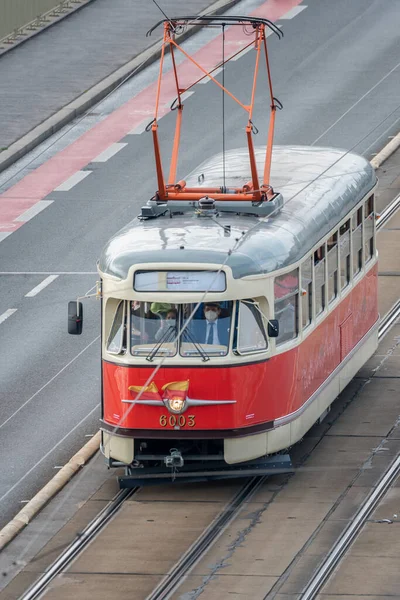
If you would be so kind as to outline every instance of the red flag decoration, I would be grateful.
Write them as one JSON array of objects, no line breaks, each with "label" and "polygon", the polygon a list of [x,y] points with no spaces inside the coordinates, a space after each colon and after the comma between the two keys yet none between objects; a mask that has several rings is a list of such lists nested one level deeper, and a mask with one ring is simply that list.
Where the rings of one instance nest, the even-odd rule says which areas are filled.
[{"label": "red flag decoration", "polygon": [[140,386],[129,386],[129,390],[131,391],[135,400],[140,394],[140,400],[161,400],[161,396],[159,392],[158,388],[155,382],[151,382],[151,383],[148,387]]}]

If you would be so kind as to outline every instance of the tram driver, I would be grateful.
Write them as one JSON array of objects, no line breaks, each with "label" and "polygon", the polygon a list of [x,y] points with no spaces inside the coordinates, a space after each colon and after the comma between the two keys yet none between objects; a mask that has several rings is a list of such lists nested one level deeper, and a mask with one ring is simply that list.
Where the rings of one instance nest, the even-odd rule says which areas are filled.
[{"label": "tram driver", "polygon": [[203,344],[228,346],[229,340],[229,329],[230,319],[228,314],[221,307],[219,303],[212,302],[204,304],[203,311],[204,319],[199,319],[198,341]]}]

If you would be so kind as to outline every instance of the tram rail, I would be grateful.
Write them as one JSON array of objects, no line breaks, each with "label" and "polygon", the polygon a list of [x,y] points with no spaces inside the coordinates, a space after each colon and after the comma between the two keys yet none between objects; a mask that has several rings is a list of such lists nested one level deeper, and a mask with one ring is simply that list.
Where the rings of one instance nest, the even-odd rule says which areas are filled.
[{"label": "tram rail", "polygon": [[31,587],[21,598],[21,600],[33,600],[39,597],[46,589],[50,582],[68,566],[75,557],[79,555],[94,538],[107,524],[118,511],[124,502],[133,496],[140,488],[122,489],[111,501],[89,524],[63,552],[49,568]]},{"label": "tram rail", "polygon": [[378,505],[400,473],[400,455],[391,464],[380,479],[375,489],[361,506],[353,519],[334,545],[328,553],[325,559],[303,590],[300,596],[301,600],[311,600],[315,598],[353,542],[358,536],[369,517]]}]

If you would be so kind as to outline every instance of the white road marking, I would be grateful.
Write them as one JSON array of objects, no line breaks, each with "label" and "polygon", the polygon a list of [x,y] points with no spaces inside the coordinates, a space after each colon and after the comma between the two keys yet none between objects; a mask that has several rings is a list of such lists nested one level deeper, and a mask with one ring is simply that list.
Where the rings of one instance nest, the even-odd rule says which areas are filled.
[{"label": "white road marking", "polygon": [[7,238],[12,233],[14,232],[0,232],[0,242]]},{"label": "white road marking", "polygon": [[26,222],[28,221],[38,214],[43,210],[53,203],[53,201],[40,200],[30,208],[20,215],[13,220],[19,222]]},{"label": "white road marking", "polygon": [[[254,50],[254,44],[251,44],[246,48],[229,60],[232,61],[236,61],[241,58],[241,57],[247,53],[252,50]],[[274,33],[271,29],[266,29],[265,37],[268,37]],[[280,28],[283,26],[279,25],[277,26]]]},{"label": "white road marking", "polygon": [[[194,91],[188,91],[181,94],[181,101],[184,102],[191,96],[196,92]],[[165,106],[169,108],[171,104],[171,101],[170,101],[166,103]],[[175,96],[172,100],[173,102],[176,98],[175,106],[176,108],[177,104],[177,96]]]},{"label": "white road marking", "polygon": [[1,315],[0,316],[0,324],[4,322],[7,319],[18,310],[16,309],[8,309]]},{"label": "white road marking", "polygon": [[130,131],[129,131],[127,135],[139,135],[145,132],[145,130],[150,121],[145,121],[143,122]]},{"label": "white road marking", "polygon": [[55,189],[54,191],[68,191],[70,190],[77,184],[87,177],[92,171],[86,170],[88,171],[78,171],[69,178]]},{"label": "white road marking", "polygon": [[19,479],[9,490],[0,497],[0,502],[2,502],[15,488],[31,474],[34,469],[38,466],[58,447],[67,439],[69,435],[73,433],[77,428],[81,427],[82,423],[96,411],[99,409],[98,402],[95,407],[79,422],[58,442],[34,465],[22,476]]},{"label": "white road marking", "polygon": [[299,5],[301,6],[296,6],[289,10],[289,11],[279,18],[281,20],[288,20],[293,18],[303,11],[303,10],[307,8],[307,5]]},{"label": "white road marking", "polygon": [[[98,336],[91,342],[80,352],[59,371],[23,404],[11,415],[0,425],[0,429],[5,425],[16,415],[30,402],[42,391],[51,383],[72,364],[91,346],[101,338]],[[10,309],[15,312],[16,309]]]},{"label": "white road marking", "polygon": [[113,143],[104,151],[100,154],[94,159],[90,162],[106,162],[112,157],[126,146],[127,146],[127,143]]},{"label": "white road marking", "polygon": [[373,86],[366,92],[346,111],[328,128],[310,145],[313,146],[333,128],[337,124],[354,108],[364,99],[377,87],[388,77],[400,66],[400,62],[394,67],[384,76]]},{"label": "white road marking", "polygon": [[[209,74],[211,75],[211,76],[215,78],[222,70],[222,67],[219,67]],[[207,76],[198,83],[203,84],[207,83],[212,80]]]},{"label": "white road marking", "polygon": [[51,275],[44,280],[38,285],[25,295],[25,297],[33,297],[35,296],[41,291],[45,288],[56,279],[58,278],[58,275]]}]

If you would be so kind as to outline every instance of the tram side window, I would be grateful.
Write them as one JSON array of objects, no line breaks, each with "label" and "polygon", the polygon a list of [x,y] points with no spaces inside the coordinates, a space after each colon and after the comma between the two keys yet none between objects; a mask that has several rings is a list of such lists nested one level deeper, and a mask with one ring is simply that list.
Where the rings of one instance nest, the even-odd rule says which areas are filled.
[{"label": "tram side window", "polygon": [[352,236],[353,258],[353,276],[355,276],[361,271],[362,267],[362,225],[363,227],[362,218],[362,207],[360,207],[352,217]]},{"label": "tram side window", "polygon": [[267,349],[267,340],[262,316],[258,308],[258,303],[253,300],[244,300],[239,303],[238,327],[237,342],[237,347],[236,349],[239,354],[243,354],[261,351]]},{"label": "tram side window", "polygon": [[364,252],[365,262],[368,262],[374,255],[374,223],[375,219],[374,208],[374,196],[372,195],[366,200],[364,207],[364,213],[365,217],[364,222],[364,234],[365,238],[364,245]]},{"label": "tram side window", "polygon": [[343,289],[349,285],[351,277],[350,270],[350,221],[348,221],[340,227],[340,257],[341,285],[341,289]]},{"label": "tram side window", "polygon": [[312,284],[313,262],[313,258],[309,257],[302,263],[301,268],[301,290],[302,312],[302,325],[303,329],[307,328],[311,324],[312,318]]},{"label": "tram side window", "polygon": [[112,354],[120,354],[126,351],[126,301],[120,301],[117,307],[107,342],[107,351]]},{"label": "tram side window", "polygon": [[314,252],[314,268],[315,290],[315,311],[316,317],[323,312],[325,308],[325,288],[326,284],[325,277],[325,263],[326,259],[325,254],[325,244],[324,244]]},{"label": "tram side window", "polygon": [[299,273],[297,268],[295,270],[275,278],[274,287],[274,295],[275,301],[274,305],[275,311],[275,317],[279,322],[279,335],[276,339],[276,344],[278,345],[288,341],[296,337],[298,333],[298,308],[299,286]]},{"label": "tram side window", "polygon": [[337,297],[338,293],[338,232],[336,232],[327,240],[328,262],[328,303],[330,303]]}]

